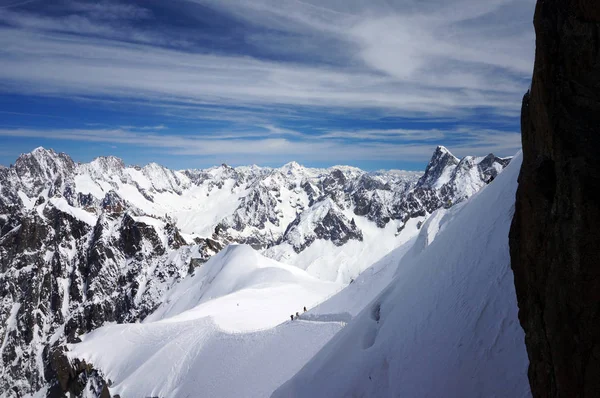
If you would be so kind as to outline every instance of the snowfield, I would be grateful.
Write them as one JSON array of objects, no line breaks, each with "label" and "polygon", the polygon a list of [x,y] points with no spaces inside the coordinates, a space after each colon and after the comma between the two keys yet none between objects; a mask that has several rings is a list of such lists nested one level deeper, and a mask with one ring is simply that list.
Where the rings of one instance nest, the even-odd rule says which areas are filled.
[{"label": "snowfield", "polygon": [[[508,249],[508,232],[513,213],[514,199],[521,159],[519,154],[497,179],[467,201],[448,209],[440,209],[428,218],[415,236],[368,268],[347,286],[317,279],[300,269],[266,258],[246,245],[232,245],[222,251],[171,290],[160,307],[141,324],[105,326],[82,337],[82,343],[70,345],[71,356],[82,358],[99,368],[113,382],[110,393],[128,397],[156,396],[167,397],[207,396],[212,397],[364,397],[528,397],[527,360],[523,333],[517,320],[517,307]],[[298,320],[290,321],[289,314],[310,307]]]}]

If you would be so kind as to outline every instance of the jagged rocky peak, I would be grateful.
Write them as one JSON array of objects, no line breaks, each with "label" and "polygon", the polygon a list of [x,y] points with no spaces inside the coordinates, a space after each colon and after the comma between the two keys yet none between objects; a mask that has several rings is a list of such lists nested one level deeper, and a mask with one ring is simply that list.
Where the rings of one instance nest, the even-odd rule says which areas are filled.
[{"label": "jagged rocky peak", "polygon": [[236,169],[232,167],[225,163],[222,163],[221,165],[209,168],[207,171],[214,177],[219,178],[232,178],[237,175]]},{"label": "jagged rocky peak", "polygon": [[288,227],[282,239],[282,241],[291,245],[297,253],[299,253],[318,239],[325,240],[333,242],[337,246],[342,246],[351,239],[363,241],[363,233],[356,225],[353,219],[349,220],[331,198],[326,197],[314,204],[309,210],[299,214],[293,222]]},{"label": "jagged rocky peak", "polygon": [[448,181],[453,170],[459,163],[459,159],[452,154],[448,149],[443,146],[438,146],[435,150],[424,174],[418,182],[418,186],[422,187],[439,188]]},{"label": "jagged rocky peak", "polygon": [[351,186],[352,196],[352,200],[354,204],[354,214],[360,216],[365,216],[371,221],[375,222],[379,228],[383,228],[392,219],[391,210],[391,205],[395,198],[390,182],[378,175],[364,174]]},{"label": "jagged rocky peak", "polygon": [[136,217],[130,213],[126,213],[121,220],[120,233],[123,238],[122,248],[125,255],[129,257],[146,254],[155,255],[160,255],[164,254],[167,248],[164,241],[159,235],[159,231],[145,219]]},{"label": "jagged rocky peak", "polygon": [[256,248],[263,248],[273,244],[279,234],[273,232],[273,228],[280,227],[280,218],[282,215],[278,205],[280,193],[279,187],[265,184],[261,181],[254,183],[248,194],[240,198],[239,204],[233,213],[225,217],[215,228],[213,235],[214,239],[221,240],[225,242],[236,242],[249,244]]},{"label": "jagged rocky peak", "polygon": [[212,167],[205,170],[196,170],[184,173],[196,183],[211,180],[212,184],[218,189],[222,188],[225,181],[230,179],[235,181],[243,179],[242,177],[242,173],[238,173],[236,169],[224,163],[219,166]]},{"label": "jagged rocky peak", "polygon": [[[511,158],[500,158],[492,154],[482,157],[466,156],[459,160],[443,146],[438,146],[435,151],[426,169],[425,173],[418,182],[416,193],[421,192],[424,196],[434,197],[426,190],[433,190],[437,192],[437,196],[440,202],[446,204],[457,203],[471,196],[498,175],[508,164]],[[431,206],[427,205],[428,208],[437,208],[437,205]]]},{"label": "jagged rocky peak", "polygon": [[345,208],[348,203],[349,199],[348,193],[346,189],[346,185],[349,180],[349,178],[341,168],[336,167],[330,169],[328,174],[322,179],[320,188],[324,195],[329,197],[335,201],[340,207]]},{"label": "jagged rocky peak", "polygon": [[380,176],[368,174],[363,174],[359,179],[357,183],[357,188],[366,190],[370,191],[375,190],[390,190],[390,184],[382,179]]},{"label": "jagged rocky peak", "polygon": [[46,149],[42,147],[38,147],[30,153],[21,155],[15,162],[14,169],[17,175],[23,184],[23,188],[28,195],[37,196],[43,189],[49,186],[57,188],[65,183],[68,177],[71,176],[76,166],[72,159],[67,154],[61,153],[57,153],[51,149]]},{"label": "jagged rocky peak", "polygon": [[122,199],[114,190],[110,190],[103,198],[100,203],[100,207],[104,210],[109,212],[118,213],[123,212],[128,206],[125,200]]},{"label": "jagged rocky peak", "polygon": [[458,178],[465,178],[472,172],[479,176],[479,172],[477,167],[477,158],[470,156],[464,156],[454,168],[450,179],[455,180]]},{"label": "jagged rocky peak", "polygon": [[65,165],[73,169],[75,164],[74,163],[70,156],[64,153],[57,153],[52,149],[48,149],[41,147],[37,147],[29,153],[21,154],[15,163],[15,168],[19,165],[24,166],[33,161],[37,163],[41,168],[45,166],[50,169],[56,165]]}]

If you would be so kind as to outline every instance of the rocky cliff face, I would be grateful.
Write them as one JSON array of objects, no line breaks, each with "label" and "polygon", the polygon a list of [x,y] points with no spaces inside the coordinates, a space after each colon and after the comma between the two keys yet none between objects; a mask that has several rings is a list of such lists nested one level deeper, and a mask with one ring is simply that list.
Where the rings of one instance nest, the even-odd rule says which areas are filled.
[{"label": "rocky cliff face", "polygon": [[519,317],[526,334],[526,344],[530,360],[529,377],[534,397],[600,397],[600,271],[600,204],[596,198],[600,184],[600,102],[600,2],[593,0],[538,0],[534,21],[537,37],[536,59],[531,90],[524,96],[522,113],[523,164],[519,180],[515,213],[510,234],[511,257],[519,306]]}]

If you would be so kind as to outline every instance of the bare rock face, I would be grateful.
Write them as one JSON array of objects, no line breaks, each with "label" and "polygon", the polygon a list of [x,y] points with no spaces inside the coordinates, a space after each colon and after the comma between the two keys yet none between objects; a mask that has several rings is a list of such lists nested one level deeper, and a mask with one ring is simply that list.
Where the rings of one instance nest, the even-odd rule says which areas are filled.
[{"label": "bare rock face", "polygon": [[600,24],[600,3],[596,0],[538,0],[534,21],[537,37],[536,59],[531,90],[524,96],[522,115],[523,164],[519,180],[514,218],[510,233],[510,252],[519,306],[519,318],[526,335],[526,344],[530,360],[529,377],[534,397],[600,397],[600,208],[597,193],[600,186]]}]

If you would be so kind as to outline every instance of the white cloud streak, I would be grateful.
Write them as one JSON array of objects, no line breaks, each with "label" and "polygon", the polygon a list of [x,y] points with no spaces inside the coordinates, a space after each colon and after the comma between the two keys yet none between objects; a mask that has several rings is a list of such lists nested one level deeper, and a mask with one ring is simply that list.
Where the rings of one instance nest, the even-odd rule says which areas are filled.
[{"label": "white cloud streak", "polygon": [[[449,5],[437,4],[441,10],[434,12],[431,1],[419,7],[412,3],[322,1],[313,3],[297,1],[235,0],[226,2],[198,1],[204,4],[284,34],[271,36],[284,48],[287,40],[310,39],[315,43],[304,51],[322,59],[334,42],[350,61],[345,65],[335,65],[335,59],[330,63],[306,63],[264,60],[243,56],[202,53],[157,47],[169,42],[169,36],[141,31],[127,24],[106,24],[120,15],[123,19],[149,16],[141,9],[109,3],[79,5],[85,14],[59,17],[44,17],[22,12],[0,12],[0,19],[13,27],[0,29],[0,81],[5,90],[56,96],[107,96],[124,99],[138,98],[168,107],[173,104],[229,106],[303,106],[331,108],[378,109],[401,115],[427,115],[463,117],[479,107],[491,108],[499,114],[516,115],[532,64],[533,35],[529,26],[499,36],[493,29],[481,30],[473,27],[473,20],[488,17],[508,4],[522,14],[531,9],[531,1],[494,0],[482,5],[472,0],[458,0]],[[93,36],[79,36],[72,33],[89,34]]]}]

